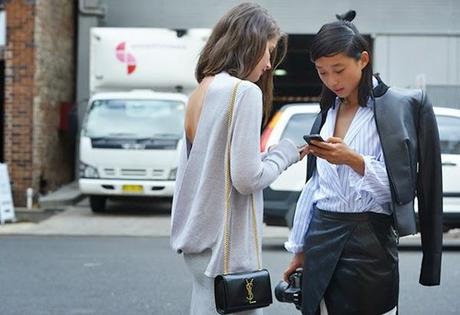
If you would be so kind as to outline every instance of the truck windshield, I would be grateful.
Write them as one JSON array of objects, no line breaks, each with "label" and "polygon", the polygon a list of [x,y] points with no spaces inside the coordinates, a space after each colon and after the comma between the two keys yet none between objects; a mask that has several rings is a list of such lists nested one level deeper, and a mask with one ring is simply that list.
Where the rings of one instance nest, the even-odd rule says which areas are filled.
[{"label": "truck windshield", "polygon": [[165,100],[97,100],[92,103],[88,113],[83,131],[85,135],[91,138],[171,138],[179,139],[183,133],[185,103],[179,101]]}]

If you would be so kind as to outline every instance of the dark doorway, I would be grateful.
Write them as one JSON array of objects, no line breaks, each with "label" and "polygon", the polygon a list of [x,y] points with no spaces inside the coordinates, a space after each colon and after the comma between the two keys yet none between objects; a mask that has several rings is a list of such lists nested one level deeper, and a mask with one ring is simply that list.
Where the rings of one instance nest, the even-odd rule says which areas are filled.
[{"label": "dark doorway", "polygon": [[287,55],[275,74],[274,83],[275,88],[274,103],[274,110],[278,109],[283,105],[288,103],[311,102],[318,101],[321,90],[321,83],[313,64],[310,60],[309,55],[309,48],[314,35],[298,34],[290,34],[288,40],[288,48]]}]

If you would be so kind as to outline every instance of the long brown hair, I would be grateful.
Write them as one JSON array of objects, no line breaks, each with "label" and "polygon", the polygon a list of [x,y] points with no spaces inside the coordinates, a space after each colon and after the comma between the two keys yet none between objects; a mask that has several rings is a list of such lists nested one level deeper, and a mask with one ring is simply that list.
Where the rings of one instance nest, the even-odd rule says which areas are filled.
[{"label": "long brown hair", "polygon": [[287,36],[281,32],[279,26],[267,10],[255,3],[243,3],[228,11],[216,24],[206,44],[200,54],[195,73],[196,78],[200,83],[206,76],[213,76],[221,72],[225,71],[231,75],[241,79],[247,78],[263,56],[268,41],[274,38],[278,39],[277,47],[271,55],[271,69],[266,71],[256,83],[261,89],[263,94],[264,124],[266,123],[271,111],[273,95],[273,71],[280,63],[286,54],[287,44]]}]

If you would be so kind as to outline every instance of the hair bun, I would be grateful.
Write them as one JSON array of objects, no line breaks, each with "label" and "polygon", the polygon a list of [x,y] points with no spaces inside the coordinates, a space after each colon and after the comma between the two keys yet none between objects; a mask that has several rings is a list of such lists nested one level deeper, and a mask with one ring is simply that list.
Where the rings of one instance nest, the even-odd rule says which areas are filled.
[{"label": "hair bun", "polygon": [[356,16],[356,11],[354,10],[350,10],[343,14],[336,14],[336,17],[338,20],[351,22]]}]

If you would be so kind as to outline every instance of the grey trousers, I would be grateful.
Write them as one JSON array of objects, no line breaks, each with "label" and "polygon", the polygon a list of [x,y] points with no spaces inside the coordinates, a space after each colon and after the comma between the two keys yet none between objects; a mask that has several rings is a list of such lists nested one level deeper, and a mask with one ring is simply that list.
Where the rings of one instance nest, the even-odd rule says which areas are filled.
[{"label": "grey trousers", "polygon": [[[190,311],[190,315],[213,315],[218,314],[216,310],[214,294],[214,279],[206,276],[204,273],[211,256],[211,251],[205,251],[204,253],[196,254],[184,254],[184,260],[187,267],[192,276],[192,282],[193,284]],[[237,313],[237,315],[263,315],[263,310],[260,309],[250,311]]]}]

